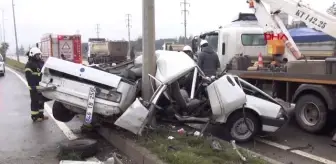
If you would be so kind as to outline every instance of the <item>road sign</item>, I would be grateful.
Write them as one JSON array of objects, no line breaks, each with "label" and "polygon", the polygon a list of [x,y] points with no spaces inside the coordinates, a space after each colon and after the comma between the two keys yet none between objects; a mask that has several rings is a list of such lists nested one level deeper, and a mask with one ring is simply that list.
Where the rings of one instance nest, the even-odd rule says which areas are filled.
[{"label": "road sign", "polygon": [[71,49],[68,43],[66,42],[65,42],[62,47],[62,50],[70,50]]},{"label": "road sign", "polygon": [[59,55],[63,54],[64,55],[66,59],[71,60],[73,59],[73,41],[71,40],[60,40],[59,43],[60,48],[59,51]]}]

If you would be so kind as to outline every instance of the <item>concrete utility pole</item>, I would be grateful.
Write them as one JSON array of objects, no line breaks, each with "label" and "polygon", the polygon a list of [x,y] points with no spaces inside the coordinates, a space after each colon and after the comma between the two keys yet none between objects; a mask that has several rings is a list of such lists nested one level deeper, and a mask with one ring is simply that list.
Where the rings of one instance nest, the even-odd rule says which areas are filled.
[{"label": "concrete utility pole", "polygon": [[97,38],[99,38],[100,30],[100,24],[96,24],[96,30]]},{"label": "concrete utility pole", "polygon": [[0,9],[2,18],[1,17],[2,21],[2,22],[0,26],[1,32],[0,30],[1,35],[0,39],[2,42],[6,42],[6,39],[5,34],[6,36],[5,31],[5,20],[4,13],[4,9]]},{"label": "concrete utility pole", "polygon": [[16,25],[15,13],[14,0],[12,0],[12,4],[13,18],[14,27],[15,37],[16,47],[16,51],[17,61],[20,62],[18,51],[19,51],[18,44],[17,34]]},{"label": "concrete utility pole", "polygon": [[[153,93],[151,87],[151,85],[148,74],[154,75],[155,73],[156,64],[155,47],[155,0],[142,0],[143,4],[142,9],[143,26],[142,24],[143,38],[142,42],[143,48],[143,55],[142,59],[143,63],[142,77],[142,95],[143,99],[149,101]],[[155,121],[154,121],[153,117],[155,114],[155,109],[150,109],[148,116],[144,121],[144,122],[139,131],[139,135],[141,135],[145,125],[150,121],[153,126]]]},{"label": "concrete utility pole", "polygon": [[184,37],[185,35],[184,39],[184,43],[186,46],[187,42],[187,13],[189,13],[188,9],[187,11],[187,6],[188,4],[190,8],[190,3],[189,3],[185,0],[184,1],[179,4],[182,5],[183,5],[183,10],[181,11],[184,15],[184,24],[183,22],[184,26]]},{"label": "concrete utility pole", "polygon": [[126,14],[126,26],[128,29],[128,56],[130,56],[131,46],[130,31],[131,26],[130,21],[131,14]]},{"label": "concrete utility pole", "polygon": [[142,9],[143,15],[142,13],[143,21],[143,27],[142,31],[143,35],[142,46],[143,44],[143,66],[142,79],[142,92],[144,100],[149,100],[152,94],[152,88],[151,90],[148,74],[154,75],[156,66],[155,47],[155,5],[154,0],[143,0],[143,11]]}]

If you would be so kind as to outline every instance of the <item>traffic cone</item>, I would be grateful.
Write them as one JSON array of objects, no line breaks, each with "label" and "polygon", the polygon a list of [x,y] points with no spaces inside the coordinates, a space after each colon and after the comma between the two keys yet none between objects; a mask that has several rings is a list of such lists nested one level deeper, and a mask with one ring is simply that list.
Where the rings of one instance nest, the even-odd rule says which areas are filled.
[{"label": "traffic cone", "polygon": [[263,58],[261,53],[259,53],[258,58],[258,67],[263,67],[264,66],[263,62]]}]

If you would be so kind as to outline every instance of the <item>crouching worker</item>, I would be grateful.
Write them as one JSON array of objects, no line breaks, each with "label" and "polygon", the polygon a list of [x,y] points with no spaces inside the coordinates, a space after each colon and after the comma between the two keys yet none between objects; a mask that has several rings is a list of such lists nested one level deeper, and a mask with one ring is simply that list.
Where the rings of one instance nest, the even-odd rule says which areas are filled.
[{"label": "crouching worker", "polygon": [[34,122],[37,121],[42,121],[48,119],[48,117],[44,115],[44,101],[45,101],[43,96],[39,91],[38,93],[39,82],[41,81],[42,73],[41,75],[41,70],[43,66],[44,63],[41,58],[41,51],[38,47],[34,47],[30,49],[30,51],[26,54],[28,57],[28,62],[26,63],[25,70],[25,75],[27,82],[29,86],[31,102],[31,117]]}]

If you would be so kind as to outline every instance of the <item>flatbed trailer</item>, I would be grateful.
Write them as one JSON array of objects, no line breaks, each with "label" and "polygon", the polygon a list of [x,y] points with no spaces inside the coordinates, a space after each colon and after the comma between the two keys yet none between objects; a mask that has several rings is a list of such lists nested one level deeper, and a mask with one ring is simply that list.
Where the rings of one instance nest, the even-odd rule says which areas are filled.
[{"label": "flatbed trailer", "polygon": [[229,70],[228,73],[236,75],[255,85],[259,88],[266,91],[270,91],[270,94],[274,97],[280,98],[287,101],[296,104],[295,113],[296,120],[300,127],[309,132],[316,133],[322,132],[333,124],[332,119],[328,119],[329,116],[333,116],[336,108],[336,74],[309,74],[281,72],[263,71],[262,70],[258,71]]}]

